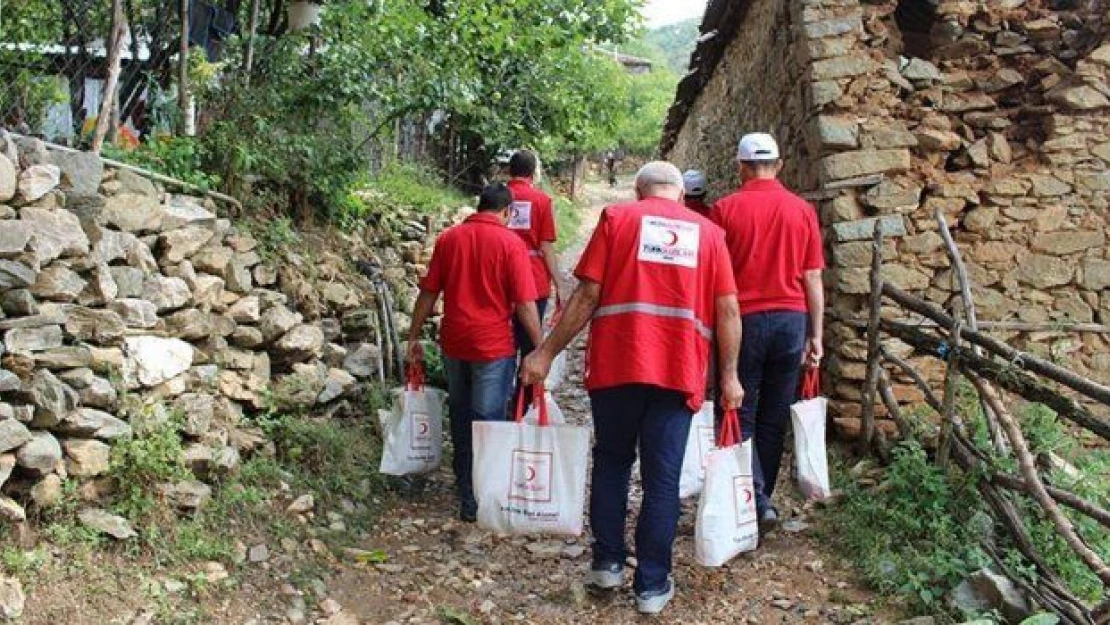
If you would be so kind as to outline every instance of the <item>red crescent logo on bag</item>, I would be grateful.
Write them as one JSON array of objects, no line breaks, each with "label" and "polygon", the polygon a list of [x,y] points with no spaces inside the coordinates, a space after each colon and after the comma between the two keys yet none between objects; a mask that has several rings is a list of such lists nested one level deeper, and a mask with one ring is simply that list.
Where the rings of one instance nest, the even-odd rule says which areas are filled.
[{"label": "red crescent logo on bag", "polygon": [[753,497],[753,494],[751,490],[745,490],[745,503],[750,503]]},{"label": "red crescent logo on bag", "polygon": [[530,465],[527,469],[527,474],[526,481],[531,482],[535,480],[536,476],[536,468]]},{"label": "red crescent logo on bag", "polygon": [[419,435],[424,435],[428,434],[429,430],[429,424],[426,422],[420,422],[419,425]]}]

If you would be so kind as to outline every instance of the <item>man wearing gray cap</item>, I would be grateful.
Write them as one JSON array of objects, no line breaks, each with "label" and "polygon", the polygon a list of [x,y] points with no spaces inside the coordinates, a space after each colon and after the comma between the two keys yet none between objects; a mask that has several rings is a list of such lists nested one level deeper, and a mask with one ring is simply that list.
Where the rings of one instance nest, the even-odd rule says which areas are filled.
[{"label": "man wearing gray cap", "polygon": [[606,207],[574,273],[580,281],[553,333],[523,362],[521,375],[526,384],[544,381],[553,358],[590,322],[586,387],[590,394],[596,439],[593,456],[590,522],[594,537],[592,566],[587,580],[591,586],[611,590],[623,586],[626,556],[625,532],[631,469],[639,450],[644,496],[635,536],[637,565],[633,585],[639,612],[650,614],[661,612],[673,596],[672,555],[680,508],[678,485],[692,415],[702,404],[711,341],[715,334],[721,363],[719,400],[726,410],[739,407],[744,395],[736,371],[740,337],[736,289],[721,229],[682,206],[683,180],[678,169],[665,161],[646,164],[636,177],[637,202]]},{"label": "man wearing gray cap", "polygon": [[716,202],[710,218],[724,229],[737,284],[744,338],[739,365],[741,383],[747,392],[741,411],[744,440],[754,436],[754,471],[758,516],[765,529],[778,523],[778,514],[771,502],[780,465],[791,405],[795,399],[801,367],[818,367],[823,354],[822,344],[824,303],[822,273],[825,265],[820,226],[815,209],[783,186],[777,178],[782,168],[778,145],[769,134],[758,133],[745,135],[739,144],[738,159],[742,186],[737,192]]}]

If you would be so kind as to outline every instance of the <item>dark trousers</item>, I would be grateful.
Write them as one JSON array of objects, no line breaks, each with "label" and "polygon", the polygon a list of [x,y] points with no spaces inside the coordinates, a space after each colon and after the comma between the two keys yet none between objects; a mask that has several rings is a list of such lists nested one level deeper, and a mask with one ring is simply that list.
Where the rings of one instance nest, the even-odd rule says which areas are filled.
[{"label": "dark trousers", "polygon": [[[513,319],[513,330],[517,348],[518,364],[535,349],[536,345],[533,344],[524,327],[514,314]],[[544,298],[535,301],[541,325],[549,302],[549,298]],[[515,414],[516,406],[520,390],[520,381],[518,376],[512,399],[511,414]],[[532,402],[532,389],[527,387],[524,391],[524,402],[526,406]]]},{"label": "dark trousers", "polygon": [[806,313],[791,311],[769,311],[742,316],[743,337],[739,362],[739,377],[746,394],[740,411],[744,440],[754,437],[753,470],[758,509],[761,513],[769,507],[779,472],[786,432],[790,419],[790,406],[796,399],[800,371],[807,333],[808,317]]},{"label": "dark trousers", "polygon": [[490,421],[505,420],[508,396],[512,387],[515,361],[511,357],[488,362],[469,362],[446,357],[444,359],[449,391],[448,404],[452,441],[454,450],[453,465],[460,502],[465,506],[475,506],[472,479],[472,422],[481,420]]},{"label": "dark trousers", "polygon": [[596,440],[593,452],[592,487],[590,503],[590,522],[594,537],[593,556],[596,562],[623,564],[627,555],[624,537],[631,472],[639,448],[643,495],[643,501],[635,533],[637,565],[633,588],[638,592],[664,589],[672,567],[672,552],[680,511],[678,488],[686,442],[693,414],[681,393],[646,385],[628,385],[590,392]]}]

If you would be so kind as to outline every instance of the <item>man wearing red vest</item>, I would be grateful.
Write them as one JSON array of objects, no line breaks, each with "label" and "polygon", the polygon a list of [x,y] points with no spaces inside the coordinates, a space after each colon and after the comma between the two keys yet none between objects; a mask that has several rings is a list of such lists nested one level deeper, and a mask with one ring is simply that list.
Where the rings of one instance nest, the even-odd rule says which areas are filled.
[{"label": "man wearing red vest", "polygon": [[758,514],[763,527],[778,523],[778,514],[771,503],[780,465],[791,405],[795,399],[801,366],[817,367],[823,354],[822,344],[824,303],[822,271],[825,266],[820,225],[815,211],[806,201],[786,189],[776,178],[782,167],[778,146],[772,136],[758,133],[743,136],[737,154],[742,185],[738,192],[717,201],[710,218],[724,229],[736,279],[745,338],[740,357],[740,380],[748,392],[741,410],[744,439],[754,436],[754,471]]},{"label": "man wearing red vest", "polygon": [[[510,181],[508,185],[513,197],[508,224],[509,229],[519,235],[528,249],[530,271],[534,278],[537,297],[535,303],[539,317],[542,321],[549,302],[553,280],[559,275],[558,259],[554,246],[557,235],[551,198],[533,185],[538,165],[537,157],[532,152],[521,150],[513,154],[509,162]],[[528,355],[536,347],[520,321],[514,321],[514,333],[520,359]],[[524,401],[531,402],[531,392],[526,390]]]},{"label": "man wearing red vest", "polygon": [[460,519],[470,522],[475,521],[477,509],[472,483],[472,422],[476,420],[504,420],[516,363],[516,351],[510,319],[516,315],[534,342],[541,337],[540,323],[535,306],[536,294],[524,243],[505,226],[509,213],[511,194],[504,184],[487,186],[481,193],[477,212],[462,223],[445,231],[437,240],[427,274],[421,282],[409,336],[409,360],[420,360],[422,356],[419,342],[420,330],[431,313],[440,294],[444,296],[444,312],[440,335],[449,390],[449,414],[454,452],[454,470],[460,503]]},{"label": "man wearing red vest", "polygon": [[736,289],[721,229],[682,206],[683,182],[680,170],[666,162],[645,164],[636,177],[637,202],[606,208],[575,272],[581,282],[569,301],[559,324],[522,366],[524,383],[543,381],[553,359],[586,325],[591,324],[586,386],[590,393],[596,439],[593,456],[590,522],[594,534],[593,561],[587,583],[607,590],[623,585],[626,550],[624,535],[631,469],[639,448],[644,495],[636,532],[637,568],[633,584],[639,611],[650,614],[661,612],[673,596],[672,551],[679,514],[678,483],[692,415],[703,399],[711,338],[716,334],[721,367],[721,403],[727,408],[738,407],[744,395],[735,369],[741,340]]}]

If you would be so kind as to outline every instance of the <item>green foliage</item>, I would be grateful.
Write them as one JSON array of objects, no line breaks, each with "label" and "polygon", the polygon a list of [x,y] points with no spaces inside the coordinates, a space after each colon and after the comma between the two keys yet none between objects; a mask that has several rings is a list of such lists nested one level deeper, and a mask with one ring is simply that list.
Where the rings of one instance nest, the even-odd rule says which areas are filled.
[{"label": "green foliage", "polygon": [[170,412],[170,418],[163,423],[152,426],[140,435],[118,442],[113,446],[109,474],[119,489],[114,509],[127,518],[137,521],[144,520],[157,510],[158,502],[156,497],[157,485],[191,479],[192,475],[185,466],[180,432],[183,424],[183,415]]},{"label": "green foliage", "polygon": [[371,192],[367,201],[371,203],[388,203],[387,209],[401,208],[425,214],[436,215],[472,203],[471,198],[444,185],[442,174],[423,166],[416,164],[395,162],[388,165],[379,172],[370,178],[366,186]]},{"label": "green foliage", "polygon": [[555,213],[558,240],[556,246],[560,254],[578,241],[585,208],[562,196],[554,196],[553,205]]},{"label": "green foliage", "polygon": [[645,41],[662,52],[668,66],[673,72],[680,75],[685,74],[689,66],[691,54],[694,50],[699,34],[700,19],[695,18],[681,22],[650,30],[645,35]]},{"label": "green foliage", "polygon": [[215,189],[219,184],[219,177],[205,172],[203,168],[202,146],[196,138],[187,137],[159,136],[131,150],[125,150],[109,145],[103,149],[104,156],[151,170],[190,183],[207,190]]},{"label": "green foliage", "polygon": [[625,101],[625,109],[620,117],[620,122],[615,131],[617,142],[631,154],[648,157],[654,154],[658,146],[665,120],[670,106],[674,99],[679,77],[664,67],[645,74],[629,77],[630,82]]},{"label": "green foliage", "polygon": [[291,219],[287,216],[278,216],[264,222],[257,230],[256,234],[259,244],[260,255],[269,260],[279,257],[281,253],[298,243],[300,239]]},{"label": "green foliage", "polygon": [[443,355],[439,345],[434,341],[423,341],[422,344],[424,352],[424,361],[426,380],[429,385],[434,387],[447,389],[447,379]]},{"label": "green foliage", "polygon": [[877,488],[867,489],[848,477],[849,470],[835,471],[846,495],[844,503],[832,509],[828,537],[843,553],[857,564],[870,584],[883,593],[904,596],[915,609],[923,613],[933,613],[943,609],[942,599],[945,593],[990,560],[979,546],[985,534],[990,531],[990,521],[982,512],[982,506],[972,479],[944,473],[933,464],[918,444],[905,444],[895,449],[894,460]]}]

